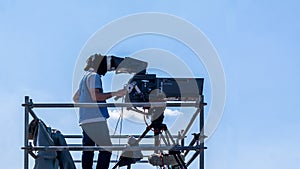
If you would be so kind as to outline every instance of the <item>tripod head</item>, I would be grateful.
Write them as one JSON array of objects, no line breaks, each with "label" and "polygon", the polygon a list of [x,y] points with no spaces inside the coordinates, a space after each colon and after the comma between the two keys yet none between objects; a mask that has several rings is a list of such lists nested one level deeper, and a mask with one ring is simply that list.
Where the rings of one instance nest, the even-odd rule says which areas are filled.
[{"label": "tripod head", "polygon": [[[149,109],[147,113],[151,115],[151,121],[153,125],[158,124],[162,124],[164,117],[164,112],[166,108],[166,106],[160,107],[156,107],[152,105]],[[153,102],[165,102],[166,97],[165,97],[164,93],[160,92],[157,95],[156,91],[157,92],[155,89],[154,91],[150,93],[149,98],[150,103]]]},{"label": "tripod head", "polygon": [[158,124],[162,124],[164,119],[164,115],[165,107],[156,107],[154,108],[150,108],[148,112],[151,116],[151,122],[153,125]]}]

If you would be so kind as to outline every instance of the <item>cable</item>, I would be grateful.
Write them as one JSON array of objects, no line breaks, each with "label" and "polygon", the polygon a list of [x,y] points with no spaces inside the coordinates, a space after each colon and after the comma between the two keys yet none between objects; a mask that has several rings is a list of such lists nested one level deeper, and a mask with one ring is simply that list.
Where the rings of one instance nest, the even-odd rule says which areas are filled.
[{"label": "cable", "polygon": [[[119,117],[116,125],[114,131],[113,136],[115,136],[119,122],[120,122],[122,111],[121,112],[121,113]],[[117,151],[116,160],[117,161],[118,161],[119,155],[119,151]]]},{"label": "cable", "polygon": [[[116,125],[114,131],[113,136],[115,136],[115,134],[116,134],[119,123],[120,123],[120,127],[119,134],[121,137],[122,132],[123,120],[124,110],[125,109],[121,108],[121,112]],[[118,161],[119,155],[119,151],[117,151],[116,161]],[[119,139],[119,146],[121,143],[121,138],[120,136]],[[124,102],[124,97],[122,97],[122,102]]]},{"label": "cable", "polygon": [[[116,125],[114,131],[113,136],[115,136],[118,126],[121,120],[120,133],[121,135],[121,133],[123,121],[123,112],[124,114],[123,108],[121,108],[121,112]],[[122,103],[124,100],[124,96],[122,99]]]},{"label": "cable", "polygon": [[[120,137],[122,135],[123,121],[124,110],[125,109],[121,108],[121,113],[120,117],[121,117],[120,125],[120,129],[119,133]],[[119,139],[119,145],[120,143],[121,137]]]},{"label": "cable", "polygon": [[163,156],[162,152],[160,155],[160,157],[162,161],[162,168],[165,169],[166,169],[165,166]]},{"label": "cable", "polygon": [[119,117],[116,125],[113,133],[113,136],[115,136],[119,122],[121,118],[121,113]]},{"label": "cable", "polygon": [[[147,122],[146,118],[150,115],[149,114],[145,112],[145,108],[144,110],[144,114],[143,112],[144,116],[144,122],[147,128],[151,127],[150,126]],[[150,128],[151,131],[154,131],[154,129]]]}]

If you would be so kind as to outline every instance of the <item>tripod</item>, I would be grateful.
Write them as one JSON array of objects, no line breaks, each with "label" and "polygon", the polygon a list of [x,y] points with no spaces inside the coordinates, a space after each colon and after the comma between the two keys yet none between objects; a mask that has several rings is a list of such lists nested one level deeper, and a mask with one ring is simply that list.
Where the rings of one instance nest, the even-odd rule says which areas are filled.
[{"label": "tripod", "polygon": [[[151,125],[147,126],[145,130],[140,137],[136,140],[135,145],[138,145],[140,141],[144,138],[149,131],[152,130],[154,131],[154,145],[158,147],[160,144],[160,138],[164,141],[165,145],[170,146],[176,146],[176,144],[171,134],[168,129],[166,124],[163,124],[164,116],[164,112],[166,108],[167,107],[148,107],[148,114],[151,115]],[[187,169],[187,167],[185,163],[180,154],[180,151],[171,149],[170,151],[169,149],[169,155],[171,155],[175,158],[171,160],[173,161],[173,163],[169,165],[175,166],[173,165],[178,166],[183,169]],[[121,165],[122,160],[120,158],[119,162],[112,168],[114,169]],[[129,162],[127,165],[127,168],[130,169],[132,163]],[[158,154],[158,150],[155,150],[154,153]],[[159,157],[163,160],[165,156],[164,155],[161,157]],[[166,164],[162,164],[165,162],[161,162],[163,163],[158,165],[163,166]],[[164,137],[163,133],[164,131],[165,135]],[[175,159],[176,162],[174,162],[174,159]],[[158,100],[156,101],[160,101],[162,100]]]},{"label": "tripod", "polygon": [[[160,144],[160,138],[162,139],[165,144],[165,145],[169,146],[171,145],[175,146],[176,144],[171,134],[168,129],[166,124],[163,123],[164,116],[163,111],[164,113],[165,108],[150,108],[149,111],[152,114],[152,121],[150,125],[146,127],[145,131],[142,134],[137,140],[137,143],[139,143],[146,135],[150,130],[153,130],[154,134],[154,144],[155,146],[159,146]],[[177,163],[180,167],[181,168],[187,169],[187,167],[185,163],[180,154],[180,151],[176,150],[169,150],[169,154],[173,156]],[[155,150],[154,153],[158,153],[158,150]],[[165,136],[164,137],[163,132],[165,132]],[[153,117],[154,118],[156,119],[153,120]]]}]

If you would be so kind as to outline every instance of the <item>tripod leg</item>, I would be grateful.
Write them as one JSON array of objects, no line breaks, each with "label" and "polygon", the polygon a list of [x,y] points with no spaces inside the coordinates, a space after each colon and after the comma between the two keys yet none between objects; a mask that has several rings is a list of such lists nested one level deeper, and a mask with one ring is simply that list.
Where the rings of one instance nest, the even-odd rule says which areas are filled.
[{"label": "tripod leg", "polygon": [[181,168],[182,168],[182,164],[181,163],[176,155],[177,154],[173,154],[174,157],[177,163],[180,167]]},{"label": "tripod leg", "polygon": [[184,161],[181,157],[180,154],[177,154],[178,158],[183,166],[185,168],[183,169],[187,169],[187,167]]},{"label": "tripod leg", "polygon": [[[192,146],[196,143],[197,139],[196,141],[195,136],[191,142],[190,142],[189,146]],[[184,156],[188,156],[186,155],[188,154],[190,150],[186,150],[184,154]]]},{"label": "tripod leg", "polygon": [[[159,135],[155,135],[154,137],[154,141],[156,142],[154,144],[157,148],[160,144]],[[158,153],[158,150],[154,150],[154,153]]]},{"label": "tripod leg", "polygon": [[112,169],[116,169],[119,165],[120,161],[118,161]]},{"label": "tripod leg", "polygon": [[170,143],[168,139],[167,135],[166,134],[166,139],[162,133],[161,136],[161,137],[163,141],[165,144],[166,145],[168,145],[169,147]]},{"label": "tripod leg", "polygon": [[168,130],[165,130],[166,135],[171,141],[173,145],[176,145],[174,140],[171,134]]},{"label": "tripod leg", "polygon": [[137,143],[139,143],[145,136],[150,130],[150,127],[147,127],[141,136],[137,139]]},{"label": "tripod leg", "polygon": [[191,158],[187,163],[186,165],[189,166],[193,161],[194,160],[198,157],[201,152],[202,151],[196,151]]},{"label": "tripod leg", "polygon": [[166,131],[165,130],[166,141],[167,141],[166,145],[170,146],[171,144],[170,143],[170,139]]}]

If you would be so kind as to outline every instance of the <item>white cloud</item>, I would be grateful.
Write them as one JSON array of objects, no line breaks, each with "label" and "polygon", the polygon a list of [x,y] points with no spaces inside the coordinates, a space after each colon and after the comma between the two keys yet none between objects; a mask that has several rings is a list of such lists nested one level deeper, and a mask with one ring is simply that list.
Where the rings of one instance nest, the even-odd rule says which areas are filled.
[{"label": "white cloud", "polygon": [[[118,119],[120,116],[122,110],[123,112],[123,118],[126,119],[136,120],[140,121],[144,119],[144,115],[133,111],[132,110],[122,109],[115,109],[113,110],[109,110],[110,117],[113,119]],[[170,109],[167,108],[164,113],[165,116],[177,116],[183,114],[183,113],[178,110],[174,110]]]},{"label": "white cloud", "polygon": [[128,110],[124,108],[122,109],[117,109],[109,110],[110,118],[114,119],[118,119],[123,111],[123,119],[128,119],[136,121],[143,121],[144,117],[144,115],[133,111],[132,110]]},{"label": "white cloud", "polygon": [[164,114],[167,116],[177,116],[183,114],[183,112],[181,112],[178,110],[176,110],[166,109]]}]

